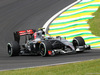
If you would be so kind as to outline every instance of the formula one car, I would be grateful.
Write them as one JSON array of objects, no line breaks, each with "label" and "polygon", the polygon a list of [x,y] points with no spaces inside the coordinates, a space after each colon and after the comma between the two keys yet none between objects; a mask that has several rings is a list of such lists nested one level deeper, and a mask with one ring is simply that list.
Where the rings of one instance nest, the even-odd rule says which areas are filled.
[{"label": "formula one car", "polygon": [[[18,31],[14,32],[14,41],[10,43],[7,44],[8,52],[9,56],[15,56],[27,54],[32,55],[40,55],[44,57],[44,56],[48,56],[49,55],[53,56],[57,54],[65,53],[69,53],[84,52],[85,50],[89,50],[91,49],[90,45],[86,45],[84,39],[81,37],[75,37],[72,42],[72,43],[63,38],[59,36],[55,37],[45,36],[45,31],[44,33],[43,28],[40,28],[39,31],[36,32],[35,30],[31,29],[30,30]],[[20,38],[25,37],[22,39]]]}]

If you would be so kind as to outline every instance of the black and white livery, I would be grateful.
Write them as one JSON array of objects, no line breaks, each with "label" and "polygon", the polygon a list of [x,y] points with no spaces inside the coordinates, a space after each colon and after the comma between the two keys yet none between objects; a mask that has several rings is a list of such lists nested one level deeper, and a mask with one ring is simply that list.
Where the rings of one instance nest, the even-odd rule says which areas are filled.
[{"label": "black and white livery", "polygon": [[81,37],[75,37],[72,42],[70,42],[63,38],[59,36],[55,37],[45,36],[45,31],[44,33],[43,28],[40,28],[39,31],[36,32],[36,31],[32,29],[28,30],[14,32],[14,41],[10,43],[7,44],[8,52],[9,56],[15,56],[28,54],[29,55],[40,55],[44,57],[44,56],[48,56],[49,55],[53,56],[57,54],[70,53],[84,52],[85,50],[89,50],[91,49],[90,45],[86,45],[84,39]]}]

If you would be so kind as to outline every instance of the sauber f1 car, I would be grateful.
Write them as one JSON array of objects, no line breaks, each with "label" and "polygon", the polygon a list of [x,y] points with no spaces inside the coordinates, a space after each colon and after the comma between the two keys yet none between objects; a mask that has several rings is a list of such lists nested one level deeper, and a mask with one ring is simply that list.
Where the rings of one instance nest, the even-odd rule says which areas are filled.
[{"label": "sauber f1 car", "polygon": [[[63,38],[59,36],[55,37],[45,36],[45,31],[44,33],[43,28],[40,28],[40,30],[36,32],[35,30],[31,29],[30,30],[18,31],[14,32],[14,41],[10,43],[7,44],[7,47],[9,56],[15,56],[27,54],[30,55],[40,55],[44,57],[45,56],[51,55],[52,56],[57,55],[55,54],[69,53],[84,52],[85,50],[89,50],[91,49],[90,45],[86,45],[84,39],[81,37],[75,37],[72,42],[70,42]],[[24,37],[23,39],[20,37]]]}]

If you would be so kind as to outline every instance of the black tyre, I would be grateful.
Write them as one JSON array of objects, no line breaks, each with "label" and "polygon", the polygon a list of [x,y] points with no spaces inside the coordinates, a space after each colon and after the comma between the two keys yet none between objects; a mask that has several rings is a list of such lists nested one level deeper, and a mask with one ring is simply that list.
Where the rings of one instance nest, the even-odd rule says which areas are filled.
[{"label": "black tyre", "polygon": [[77,45],[78,46],[84,46],[85,44],[85,42],[83,38],[81,37],[75,37],[72,42],[76,50]]},{"label": "black tyre", "polygon": [[39,47],[41,56],[45,57],[46,56],[48,55],[48,50],[52,50],[52,46],[49,41],[44,41],[42,42],[41,42]]},{"label": "black tyre", "polygon": [[18,56],[20,52],[20,47],[18,43],[19,42],[13,41],[12,43],[8,43],[7,45],[8,51],[9,56]]}]

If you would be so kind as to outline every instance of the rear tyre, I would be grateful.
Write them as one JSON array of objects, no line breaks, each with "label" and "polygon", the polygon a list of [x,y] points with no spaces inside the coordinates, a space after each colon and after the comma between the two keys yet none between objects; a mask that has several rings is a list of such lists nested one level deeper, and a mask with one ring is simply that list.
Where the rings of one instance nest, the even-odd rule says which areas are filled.
[{"label": "rear tyre", "polygon": [[[81,37],[75,37],[72,42],[76,50],[77,46],[84,46],[85,44],[85,42],[83,38]],[[82,52],[84,51],[79,51]]]},{"label": "rear tyre", "polygon": [[41,42],[39,47],[41,56],[44,56],[42,57],[48,56],[48,50],[52,50],[52,46],[49,41],[44,41],[42,42]]},{"label": "rear tyre", "polygon": [[8,51],[8,53],[10,57],[14,56],[18,56],[20,52],[20,47],[18,43],[19,42],[13,41],[12,43],[8,43],[7,45]]}]

